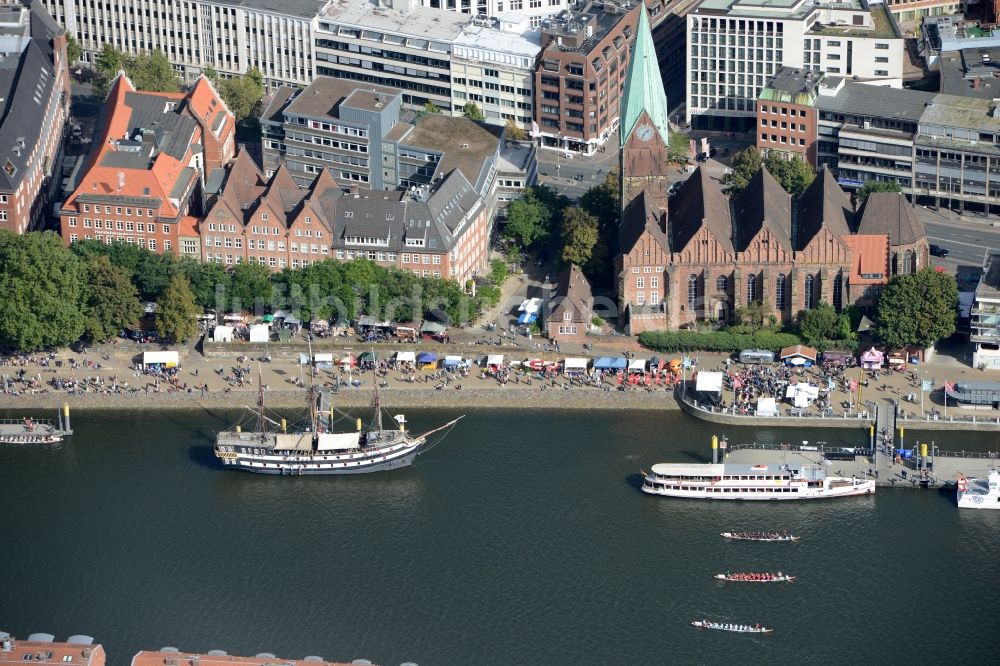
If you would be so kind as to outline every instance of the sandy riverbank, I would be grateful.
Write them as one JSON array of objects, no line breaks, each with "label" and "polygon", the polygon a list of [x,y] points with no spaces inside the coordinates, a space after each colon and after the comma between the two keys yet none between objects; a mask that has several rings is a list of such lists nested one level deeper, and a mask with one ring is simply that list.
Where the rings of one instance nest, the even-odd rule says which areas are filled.
[{"label": "sandy riverbank", "polygon": [[[580,388],[568,389],[507,386],[503,388],[446,389],[436,390],[432,387],[382,389],[381,396],[383,406],[394,409],[421,408],[445,408],[623,410],[680,409],[672,394],[662,389],[650,392],[639,390],[605,392],[597,389]],[[47,413],[69,403],[71,410],[130,410],[195,408],[236,409],[254,406],[258,392],[254,390],[234,390],[228,393],[210,391],[203,398],[197,390],[191,394],[184,392],[139,393],[134,395],[91,393],[72,395],[54,392],[19,396],[0,396],[0,409],[30,411],[39,418],[48,418]],[[267,406],[273,409],[303,409],[306,402],[305,389],[268,391]],[[373,395],[368,388],[341,389],[334,402],[340,408],[368,407]]]}]

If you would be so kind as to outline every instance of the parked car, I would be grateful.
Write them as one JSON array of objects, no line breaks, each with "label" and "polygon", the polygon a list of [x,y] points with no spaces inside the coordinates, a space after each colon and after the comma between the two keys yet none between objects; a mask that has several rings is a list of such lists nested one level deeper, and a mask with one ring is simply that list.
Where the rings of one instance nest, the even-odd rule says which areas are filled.
[{"label": "parked car", "polygon": [[944,258],[942,257],[946,257],[951,253],[947,248],[933,244],[930,244],[930,255]]}]

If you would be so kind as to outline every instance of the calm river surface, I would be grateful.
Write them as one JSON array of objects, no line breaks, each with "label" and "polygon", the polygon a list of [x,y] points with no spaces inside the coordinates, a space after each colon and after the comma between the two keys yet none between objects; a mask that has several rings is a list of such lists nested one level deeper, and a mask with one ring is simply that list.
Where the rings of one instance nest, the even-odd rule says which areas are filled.
[{"label": "calm river surface", "polygon": [[[949,492],[880,489],[876,497],[805,503],[704,503],[644,496],[637,488],[639,467],[707,455],[712,432],[740,441],[811,440],[857,444],[865,432],[726,429],[671,412],[610,413],[482,411],[470,414],[450,436],[406,469],[368,477],[285,478],[219,470],[211,454],[212,433],[234,415],[200,412],[76,413],[74,437],[57,449],[0,447],[0,628],[23,638],[30,632],[92,635],[106,646],[112,666],[125,666],[136,651],[170,645],[186,650],[224,649],[235,655],[268,652],[289,658],[315,654],[343,662],[362,656],[387,666],[410,660],[425,666],[572,664],[775,663],[788,664],[945,663],[957,657],[990,659],[1000,627],[1000,512],[957,511]],[[800,577],[791,585],[723,585],[711,579],[717,571],[777,569]],[[777,629],[770,638],[698,631],[687,624],[695,618],[764,623]],[[729,543],[717,534],[729,529],[787,529],[804,536],[800,544]],[[932,435],[942,449],[987,449],[995,435],[938,432]],[[410,412],[411,427],[420,430],[453,417],[452,412]]]}]

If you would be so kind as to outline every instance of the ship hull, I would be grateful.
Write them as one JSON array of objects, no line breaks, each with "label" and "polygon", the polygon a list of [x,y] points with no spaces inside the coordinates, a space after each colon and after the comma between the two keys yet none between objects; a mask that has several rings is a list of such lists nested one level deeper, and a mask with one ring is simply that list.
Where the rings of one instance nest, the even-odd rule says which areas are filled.
[{"label": "ship hull", "polygon": [[327,468],[304,464],[300,465],[279,466],[278,468],[268,468],[256,467],[238,460],[233,463],[226,463],[225,467],[257,474],[287,476],[336,475],[354,475],[388,471],[410,466],[420,451],[416,449],[409,453],[392,459],[364,464],[353,467]]}]

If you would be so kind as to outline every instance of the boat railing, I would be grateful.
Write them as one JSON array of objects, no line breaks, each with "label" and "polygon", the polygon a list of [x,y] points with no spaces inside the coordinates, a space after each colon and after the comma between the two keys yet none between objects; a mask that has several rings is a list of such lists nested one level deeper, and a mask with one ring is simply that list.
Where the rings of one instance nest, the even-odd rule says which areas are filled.
[{"label": "boat railing", "polygon": [[[0,419],[0,425],[26,425],[26,420],[22,418],[23,419]],[[33,425],[53,426],[54,422],[50,419],[36,419],[32,418],[30,420]]]}]

